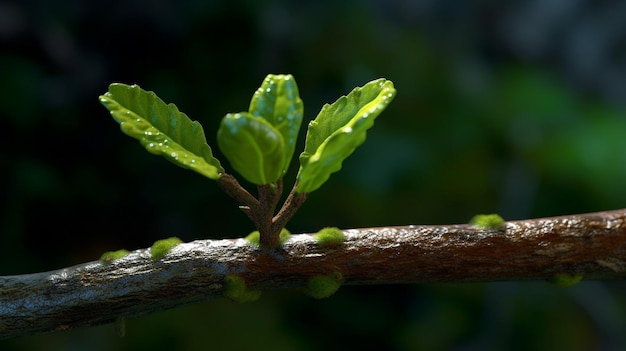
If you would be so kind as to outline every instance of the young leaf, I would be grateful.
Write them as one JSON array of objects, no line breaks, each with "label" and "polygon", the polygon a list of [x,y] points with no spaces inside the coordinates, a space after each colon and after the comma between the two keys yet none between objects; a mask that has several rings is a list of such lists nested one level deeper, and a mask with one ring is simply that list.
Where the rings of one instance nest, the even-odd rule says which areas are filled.
[{"label": "young leaf", "polygon": [[284,161],[281,167],[281,177],[286,172],[294,152],[295,146],[303,115],[303,103],[299,96],[297,85],[292,75],[275,75],[269,74],[264,80],[261,86],[254,94],[250,104],[249,111],[253,116],[261,117],[267,121],[276,129],[280,132],[284,141]]},{"label": "young leaf", "polygon": [[325,104],[314,121],[310,122],[305,143],[305,150],[300,156],[300,168],[297,178],[297,192],[308,193],[317,189],[328,179],[331,174],[341,169],[342,162],[361,144],[365,141],[367,130],[372,127],[375,119],[387,106],[395,96],[396,91],[391,81],[382,78],[369,82],[365,86],[355,88],[349,95],[343,96],[331,105]]},{"label": "young leaf", "polygon": [[124,84],[114,83],[109,86],[109,91],[100,97],[100,101],[110,112],[112,116],[120,125],[123,132],[139,141],[151,153],[163,156],[170,161],[180,166],[197,172],[213,180],[217,180],[222,169],[218,160],[213,157],[211,149],[207,144],[202,126],[196,121],[192,121],[173,104],[166,104],[152,92],[145,91],[136,85],[129,86]]},{"label": "young leaf", "polygon": [[234,169],[250,182],[258,185],[271,183],[277,181],[282,175],[282,167],[285,155],[283,136],[263,118],[254,116],[246,112],[236,114],[227,114],[223,119],[218,130],[217,137],[218,145]]}]

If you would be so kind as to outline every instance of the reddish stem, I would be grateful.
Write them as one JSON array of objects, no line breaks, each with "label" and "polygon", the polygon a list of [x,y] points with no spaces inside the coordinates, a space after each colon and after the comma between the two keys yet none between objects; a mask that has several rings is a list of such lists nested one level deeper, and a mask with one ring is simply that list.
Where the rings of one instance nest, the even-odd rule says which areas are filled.
[{"label": "reddish stem", "polygon": [[280,233],[287,223],[307,198],[308,193],[295,193],[296,185],[295,184],[280,210],[275,216],[274,213],[283,191],[283,182],[282,178],[274,184],[258,185],[258,199],[252,195],[233,177],[226,173],[222,173],[222,175],[218,180],[218,184],[222,190],[235,200],[240,203],[240,207],[246,214],[254,224],[260,235],[260,245],[265,248],[272,248],[280,246]]}]

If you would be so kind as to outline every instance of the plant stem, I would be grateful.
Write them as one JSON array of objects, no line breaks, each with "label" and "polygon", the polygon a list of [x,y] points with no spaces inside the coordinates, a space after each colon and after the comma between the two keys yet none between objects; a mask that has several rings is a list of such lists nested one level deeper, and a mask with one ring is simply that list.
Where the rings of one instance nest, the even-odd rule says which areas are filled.
[{"label": "plant stem", "polygon": [[260,238],[260,245],[265,248],[274,248],[280,246],[280,233],[287,223],[306,199],[308,194],[304,193],[296,193],[296,184],[292,189],[281,209],[274,217],[274,213],[283,191],[283,178],[279,179],[275,184],[260,185],[257,187],[258,191],[258,200],[253,196],[233,177],[223,172],[222,175],[218,180],[218,184],[222,190],[241,204],[240,208],[243,210],[253,223],[259,232]]},{"label": "plant stem", "polygon": [[282,194],[283,186],[282,177],[276,184],[262,185],[258,185],[259,201],[260,205],[255,217],[255,224],[260,236],[260,244],[262,247],[271,248],[279,246],[279,237],[280,229],[277,233],[273,227],[272,219],[278,202]]},{"label": "plant stem", "polygon": [[223,172],[217,182],[218,186],[228,195],[240,204],[240,209],[242,209],[250,219],[254,221],[254,213],[258,212],[260,202],[252,195],[231,175]]},{"label": "plant stem", "polygon": [[296,193],[297,182],[293,187],[283,205],[277,215],[273,217],[272,222],[272,227],[274,232],[277,232],[277,237],[281,230],[285,227],[287,223],[293,216],[302,205],[308,197],[308,193]]}]

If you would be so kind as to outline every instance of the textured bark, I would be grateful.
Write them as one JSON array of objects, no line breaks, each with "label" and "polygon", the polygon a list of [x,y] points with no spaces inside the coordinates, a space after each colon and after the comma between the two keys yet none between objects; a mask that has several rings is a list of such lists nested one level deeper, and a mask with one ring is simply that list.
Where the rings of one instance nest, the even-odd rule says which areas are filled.
[{"label": "textured bark", "polygon": [[499,230],[486,230],[466,225],[418,225],[344,230],[346,241],[336,248],[321,248],[309,234],[295,235],[281,248],[269,251],[256,249],[243,240],[203,240],[179,245],[161,260],[153,261],[147,249],[138,250],[112,263],[91,262],[50,272],[0,277],[0,338],[63,330],[111,322],[117,318],[141,315],[222,296],[223,282],[227,274],[243,277],[250,289],[274,289],[303,287],[309,277],[340,272],[346,284],[376,284],[550,279],[557,274],[583,275],[583,279],[623,279],[626,275],[626,209],[588,214],[508,222]]}]

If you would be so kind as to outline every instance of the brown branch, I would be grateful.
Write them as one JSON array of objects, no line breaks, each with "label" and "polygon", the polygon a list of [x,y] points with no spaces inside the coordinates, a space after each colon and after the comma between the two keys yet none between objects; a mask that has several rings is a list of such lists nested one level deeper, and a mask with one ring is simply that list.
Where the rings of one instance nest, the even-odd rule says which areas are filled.
[{"label": "brown branch", "polygon": [[626,275],[626,209],[612,211],[539,219],[507,222],[502,230],[484,230],[467,225],[409,226],[344,230],[346,240],[343,245],[332,249],[320,248],[310,235],[294,235],[282,248],[270,251],[255,249],[244,240],[195,241],[177,246],[161,260],[153,262],[147,249],[134,251],[129,255],[108,265],[92,262],[52,272],[0,277],[0,338],[88,326],[110,322],[119,317],[131,317],[196,302],[221,297],[224,277],[233,274],[242,277],[251,289],[272,289],[302,287],[311,276],[341,272],[345,284],[371,284],[551,279],[557,273],[581,275],[586,279],[623,279]]},{"label": "brown branch", "polygon": [[297,211],[301,207],[308,197],[308,193],[300,193],[296,192],[297,186],[296,182],[293,187],[283,205],[277,214],[272,219],[272,229],[277,237],[280,232]]},{"label": "brown branch", "polygon": [[279,236],[281,228],[276,231],[272,225],[272,219],[274,216],[274,212],[282,194],[283,188],[283,181],[282,178],[274,185],[258,185],[259,201],[260,204],[259,209],[255,215],[255,221],[253,221],[259,233],[261,246],[266,247],[275,247],[279,246]]},{"label": "brown branch", "polygon": [[252,219],[251,214],[258,210],[259,205],[259,201],[244,188],[240,184],[236,178],[229,174],[222,172],[217,181],[219,188],[232,198],[238,202],[241,206],[240,208]]}]

